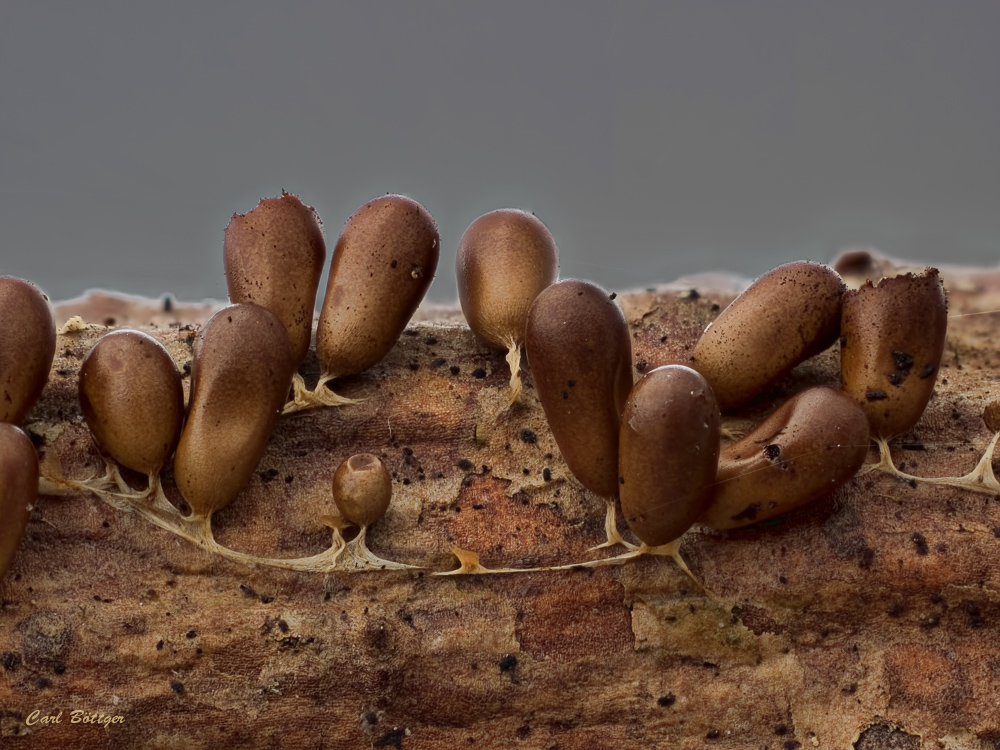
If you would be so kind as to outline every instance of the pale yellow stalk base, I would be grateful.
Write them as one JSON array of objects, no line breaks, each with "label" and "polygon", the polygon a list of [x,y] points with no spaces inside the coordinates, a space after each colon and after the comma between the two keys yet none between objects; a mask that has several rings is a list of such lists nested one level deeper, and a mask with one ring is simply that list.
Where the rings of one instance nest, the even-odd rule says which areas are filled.
[{"label": "pale yellow stalk base", "polygon": [[293,376],[293,398],[285,406],[282,413],[287,414],[321,406],[340,406],[361,403],[362,400],[340,396],[325,386],[327,383],[334,379],[332,376],[322,375],[313,391],[306,388],[304,380],[297,371]]}]

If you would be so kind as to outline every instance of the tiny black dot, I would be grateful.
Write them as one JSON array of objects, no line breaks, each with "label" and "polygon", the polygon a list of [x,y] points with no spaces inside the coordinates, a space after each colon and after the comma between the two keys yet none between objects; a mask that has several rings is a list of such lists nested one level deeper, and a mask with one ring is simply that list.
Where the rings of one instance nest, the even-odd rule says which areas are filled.
[{"label": "tiny black dot", "polygon": [[672,706],[675,702],[676,698],[672,693],[668,693],[668,694],[659,698],[657,702],[659,706],[663,707],[667,707]]},{"label": "tiny black dot", "polygon": [[552,477],[551,472],[549,468],[544,468],[542,473],[543,477],[543,480],[547,482],[551,481]]},{"label": "tiny black dot", "polygon": [[485,378],[487,374],[485,369],[481,368],[476,368],[472,373],[473,377],[478,378],[476,379],[481,379]]},{"label": "tiny black dot", "polygon": [[170,686],[173,691],[178,694],[184,694],[184,687],[182,683],[178,681],[171,681]]}]

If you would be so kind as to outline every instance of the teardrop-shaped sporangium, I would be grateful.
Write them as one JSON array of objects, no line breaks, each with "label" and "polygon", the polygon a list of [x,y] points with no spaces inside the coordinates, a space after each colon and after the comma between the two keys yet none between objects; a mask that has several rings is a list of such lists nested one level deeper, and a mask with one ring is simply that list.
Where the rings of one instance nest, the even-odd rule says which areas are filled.
[{"label": "teardrop-shaped sporangium", "polygon": [[149,475],[157,473],[173,453],[180,435],[184,413],[183,389],[180,374],[171,356],[160,342],[145,333],[133,330],[119,330],[106,335],[91,349],[81,366],[79,374],[79,398],[82,412],[95,439],[104,452],[124,467]]},{"label": "teardrop-shaped sporangium", "polygon": [[4,574],[19,545],[30,516],[29,508],[38,497],[39,467],[37,457],[31,441],[24,432],[9,423],[0,423],[0,580]]},{"label": "teardrop-shaped sporangium", "polygon": [[841,372],[844,390],[860,404],[867,417],[873,436],[888,438],[904,433],[918,422],[932,396],[942,358],[947,330],[947,305],[944,287],[936,269],[929,268],[921,275],[911,273],[883,279],[874,286],[870,281],[845,295],[841,331]]},{"label": "teardrop-shaped sporangium", "polygon": [[0,422],[20,424],[37,401],[47,382],[54,357],[56,342],[55,326],[47,298],[33,285],[26,281],[3,275],[0,279]]},{"label": "teardrop-shaped sporangium", "polygon": [[842,295],[846,287],[840,276],[830,266],[806,261],[798,261],[780,266],[764,274],[731,303],[705,331],[695,346],[690,364],[710,382],[723,411],[737,408],[755,397],[801,362],[827,348],[837,339],[840,323]]},{"label": "teardrop-shaped sporangium", "polygon": [[371,454],[354,454],[341,463],[334,475],[332,486],[334,502],[345,520],[362,527],[371,525],[383,516],[389,507],[392,492],[391,477],[379,458]]},{"label": "teardrop-shaped sporangium", "polygon": [[248,482],[264,453],[289,391],[294,365],[287,331],[279,319],[263,307],[249,304],[240,304],[224,308],[205,324],[196,339],[189,412],[175,456],[174,471],[178,487],[196,516],[208,516],[231,502]]},{"label": "teardrop-shaped sporangium", "polygon": [[619,307],[603,289],[587,281],[567,280],[550,286],[540,293],[530,309],[526,330],[526,349],[533,382],[550,428],[568,467],[585,488],[604,498],[614,498],[618,491],[618,446],[621,415],[632,386],[631,343],[625,318]]},{"label": "teardrop-shaped sporangium", "polygon": [[529,308],[540,292],[557,281],[558,270],[558,252],[551,234],[542,222],[529,212],[513,209],[500,209],[481,216],[468,227],[459,244],[456,266],[460,303],[467,322],[476,336],[492,348],[507,351],[511,370],[511,386],[514,400],[522,389],[519,374],[520,348],[523,344]]},{"label": "teardrop-shaped sporangium", "polygon": [[540,292],[555,282],[558,271],[558,252],[553,238],[543,223],[529,212],[513,209],[500,209],[481,216],[470,225],[460,241],[456,263],[460,303],[467,322],[474,333],[488,345],[497,349],[506,349],[511,341],[522,344],[529,308]]},{"label": "teardrop-shaped sporangium", "polygon": [[699,373],[682,365],[666,365],[650,371],[636,383],[629,398],[621,423],[619,496],[623,513],[629,526],[638,538],[651,547],[666,544],[681,536],[707,507],[718,464],[720,449],[721,416],[712,388]]},{"label": "teardrop-shaped sporangium", "polygon": [[234,303],[253,303],[267,308],[281,320],[287,329],[292,345],[292,356],[297,366],[303,359],[309,347],[317,290],[326,255],[322,224],[314,208],[304,205],[297,196],[283,192],[279,198],[262,199],[254,209],[245,214],[234,214],[225,231],[224,250],[224,265],[230,301]]},{"label": "teardrop-shaped sporangium", "polygon": [[351,216],[339,237],[332,256],[329,280],[317,329],[317,351],[324,377],[331,378],[359,373],[380,362],[396,342],[423,298],[435,274],[440,246],[438,230],[431,216],[420,204],[404,196],[390,195],[366,203]]}]

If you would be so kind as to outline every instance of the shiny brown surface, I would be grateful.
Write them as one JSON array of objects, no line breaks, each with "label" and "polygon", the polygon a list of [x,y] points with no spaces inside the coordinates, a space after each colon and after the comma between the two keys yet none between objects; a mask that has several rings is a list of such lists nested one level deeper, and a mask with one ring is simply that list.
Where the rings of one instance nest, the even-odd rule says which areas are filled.
[{"label": "shiny brown surface", "polygon": [[721,416],[712,389],[701,375],[687,366],[667,365],[648,372],[632,388],[621,423],[619,470],[619,496],[623,513],[629,526],[639,539],[651,546],[666,544],[681,536],[707,507],[718,464]]},{"label": "shiny brown surface", "polygon": [[594,493],[607,498],[616,497],[618,490],[618,440],[621,415],[632,384],[631,348],[627,324],[619,306],[599,287],[586,281],[566,280],[550,286],[538,295],[529,313],[526,335],[526,349],[531,375],[549,425],[563,458],[581,484]]},{"label": "shiny brown surface", "polygon": [[0,422],[0,581],[4,575],[19,546],[30,516],[30,508],[36,500],[38,490],[39,468],[35,450],[29,437],[18,428],[8,423]]},{"label": "shiny brown surface", "polygon": [[392,489],[391,479],[384,466],[377,456],[365,453],[353,455],[341,463],[334,474],[332,486],[333,500],[344,519],[359,526],[369,526],[384,515],[390,504]]},{"label": "shiny brown surface", "polygon": [[514,209],[500,209],[480,216],[467,228],[459,243],[456,266],[460,303],[467,322],[475,334],[491,347],[504,350],[513,342],[522,344],[529,308],[541,291],[555,282],[558,274],[558,252],[552,235],[542,222],[530,213]]},{"label": "shiny brown surface", "polygon": [[440,249],[440,240],[434,220],[421,205],[406,197],[390,195],[367,202],[351,216],[340,235],[332,255],[330,275],[316,334],[317,351],[324,375],[336,377],[359,373],[378,363],[394,345],[421,302],[434,276]]},{"label": "shiny brown surface", "polygon": [[121,465],[144,474],[157,473],[167,462],[178,442],[184,417],[184,397],[180,374],[172,358],[163,345],[146,333],[134,330],[118,330],[105,335],[91,350],[81,364],[79,374],[79,396],[81,410],[94,438],[104,451]]},{"label": "shiny brown surface", "polygon": [[234,214],[225,231],[224,246],[224,262],[229,298],[232,303],[254,303],[267,308],[283,322],[291,339],[293,360],[298,364],[303,359],[310,344],[316,296],[326,254],[322,223],[314,208],[304,205],[297,196],[283,192],[280,197],[262,199],[254,209],[245,214]]},{"label": "shiny brown surface", "polygon": [[174,471],[178,487],[196,515],[208,515],[230,503],[247,484],[262,456],[289,392],[293,367],[289,338],[281,321],[265,308],[247,303],[224,308],[203,327],[196,342],[188,416],[176,451]]},{"label": "shiny brown surface", "polygon": [[841,296],[845,289],[844,282],[830,266],[806,261],[798,261],[780,266],[764,274],[748,288],[707,328],[695,347],[689,365],[704,375],[712,386],[722,410],[730,410],[745,404],[790,371],[797,364],[825,349],[836,340],[840,326]]},{"label": "shiny brown surface", "polygon": [[782,515],[834,492],[853,477],[864,463],[869,447],[868,425],[864,413],[852,398],[839,389],[820,386],[799,393],[784,403],[752,431],[722,451],[710,505],[699,520],[717,529],[738,528]]},{"label": "shiny brown surface", "polygon": [[860,404],[868,418],[873,436],[890,437],[906,432],[918,421],[933,393],[940,367],[948,324],[945,290],[936,269],[928,269],[921,274],[910,273],[883,279],[875,285],[869,282],[845,295],[841,331],[841,368],[844,390]]},{"label": "shiny brown surface", "polygon": [[11,276],[0,276],[0,422],[20,424],[38,399],[45,386],[54,356],[56,339],[55,327],[47,298],[31,283]]}]

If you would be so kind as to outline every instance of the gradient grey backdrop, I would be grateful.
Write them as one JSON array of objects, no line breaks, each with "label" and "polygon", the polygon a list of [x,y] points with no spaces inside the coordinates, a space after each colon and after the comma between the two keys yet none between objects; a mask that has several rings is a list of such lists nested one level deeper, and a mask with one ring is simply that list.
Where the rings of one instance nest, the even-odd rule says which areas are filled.
[{"label": "gradient grey backdrop", "polygon": [[0,270],[30,279],[58,300],[101,286],[155,297],[168,292],[182,299],[225,298],[221,239],[229,217],[286,188],[319,209],[331,249],[346,218],[363,202],[385,192],[403,192],[424,204],[439,223],[444,248],[431,298],[455,299],[454,256],[461,232],[479,214],[504,205],[531,209],[550,226],[560,248],[562,275],[589,278],[615,290],[700,271],[725,268],[753,276],[792,258],[830,259],[846,243],[871,243],[906,258],[996,265],[1000,244],[1000,1],[732,2],[483,3],[7,2],[0,9]]}]

